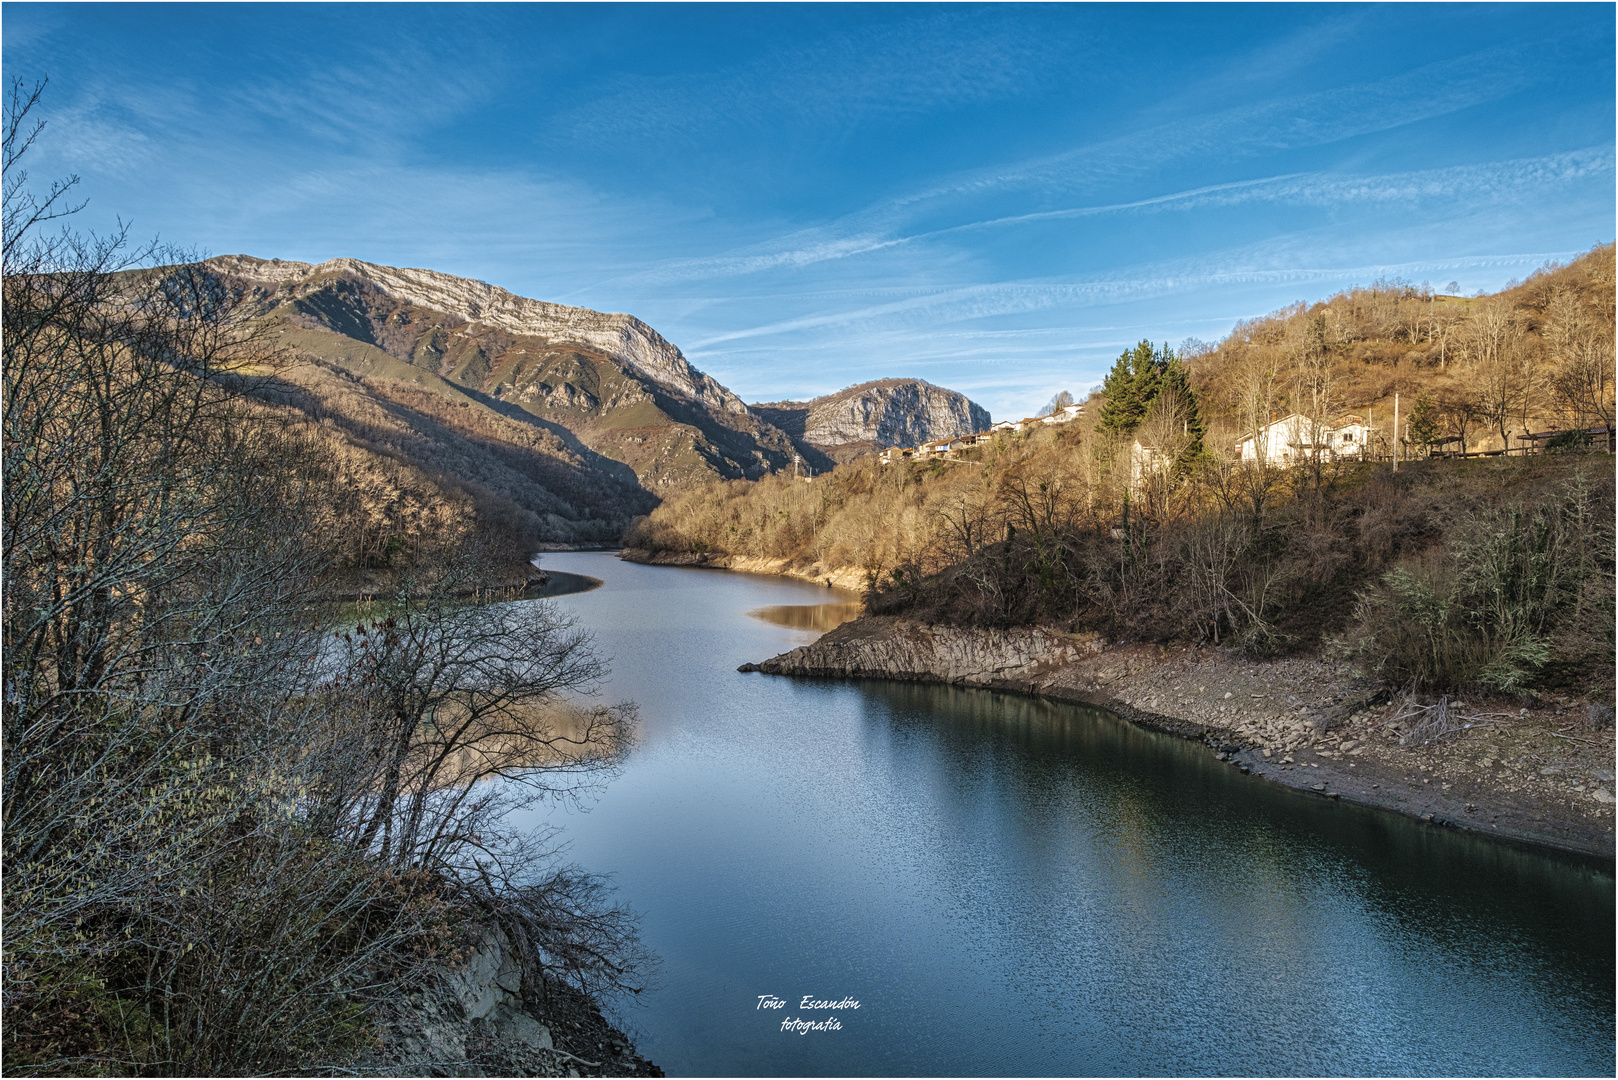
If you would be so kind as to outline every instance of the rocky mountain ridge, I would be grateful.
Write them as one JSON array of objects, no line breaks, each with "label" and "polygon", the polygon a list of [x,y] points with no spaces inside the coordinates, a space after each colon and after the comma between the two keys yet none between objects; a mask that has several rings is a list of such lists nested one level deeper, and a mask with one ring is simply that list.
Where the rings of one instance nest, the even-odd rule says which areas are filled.
[{"label": "rocky mountain ridge", "polygon": [[[375,391],[391,395],[406,381],[461,408],[491,411],[567,445],[570,454],[610,474],[626,473],[644,492],[711,479],[755,478],[790,464],[795,447],[787,436],[750,412],[737,396],[691,365],[674,345],[637,318],[527,299],[481,282],[427,270],[399,269],[346,258],[313,264],[235,256],[213,258],[205,265],[244,295],[262,328],[276,335],[285,357],[358,375]],[[617,498],[605,516],[621,525],[645,507]]]},{"label": "rocky mountain ridge", "polygon": [[345,276],[371,283],[398,301],[457,317],[466,323],[550,342],[566,342],[588,346],[701,403],[730,413],[747,413],[746,403],[714,379],[692,367],[679,349],[638,318],[624,313],[606,313],[526,298],[485,282],[425,269],[390,267],[350,258],[336,258],[317,264],[234,255],[207,259],[208,266],[226,275],[280,285],[306,282],[320,276]]},{"label": "rocky mountain ridge", "polygon": [[841,461],[891,446],[915,446],[924,442],[987,430],[992,422],[989,412],[959,393],[918,379],[883,379],[863,383],[804,402],[781,402],[753,405],[753,410],[766,420],[833,459]]},{"label": "rocky mountain ridge", "polygon": [[678,348],[637,317],[527,299],[487,283],[429,270],[389,267],[346,257],[313,263],[229,255],[205,261],[280,358],[261,397],[311,416],[358,451],[355,468],[397,478],[368,496],[381,530],[364,546],[366,571],[384,578],[395,571],[390,553],[409,541],[409,522],[446,501],[470,502],[480,523],[498,522],[503,545],[519,534],[534,545],[612,542],[666,493],[715,480],[755,479],[794,466],[795,455],[815,473],[868,448],[987,427],[988,415],[960,395],[910,379],[863,384],[794,409],[749,408],[735,394],[689,363]]}]

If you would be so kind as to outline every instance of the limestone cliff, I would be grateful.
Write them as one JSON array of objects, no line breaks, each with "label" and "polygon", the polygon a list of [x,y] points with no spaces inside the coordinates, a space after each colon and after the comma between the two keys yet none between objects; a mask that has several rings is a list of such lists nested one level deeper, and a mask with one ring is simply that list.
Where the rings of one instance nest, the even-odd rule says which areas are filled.
[{"label": "limestone cliff", "polygon": [[885,379],[856,385],[806,402],[779,402],[752,406],[754,412],[796,438],[840,461],[889,446],[916,446],[923,442],[987,430],[991,423],[990,413],[961,394],[917,379]]}]

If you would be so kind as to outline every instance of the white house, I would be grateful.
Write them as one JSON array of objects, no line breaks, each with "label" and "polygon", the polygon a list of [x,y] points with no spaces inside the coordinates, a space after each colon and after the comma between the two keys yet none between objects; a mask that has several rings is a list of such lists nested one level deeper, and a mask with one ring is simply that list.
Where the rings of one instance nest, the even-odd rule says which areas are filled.
[{"label": "white house", "polygon": [[1041,418],[1041,422],[1048,424],[1066,423],[1076,419],[1083,413],[1084,405],[1075,403],[1063,407]]},{"label": "white house", "polygon": [[1297,413],[1292,413],[1242,437],[1235,445],[1241,461],[1263,460],[1270,464],[1285,466],[1313,459],[1317,452],[1328,460],[1363,457],[1370,453],[1374,430],[1357,414],[1348,414],[1328,423],[1317,423]]}]

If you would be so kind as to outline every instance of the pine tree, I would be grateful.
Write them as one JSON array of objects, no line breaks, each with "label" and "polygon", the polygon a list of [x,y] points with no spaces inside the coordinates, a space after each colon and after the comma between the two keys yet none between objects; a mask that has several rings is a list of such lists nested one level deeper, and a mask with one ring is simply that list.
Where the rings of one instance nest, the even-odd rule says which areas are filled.
[{"label": "pine tree", "polygon": [[1197,393],[1190,383],[1187,370],[1181,363],[1165,346],[1164,352],[1169,358],[1161,376],[1158,394],[1171,393],[1181,402],[1179,409],[1185,433],[1189,439],[1187,447],[1179,456],[1178,463],[1182,468],[1188,467],[1204,453],[1203,440],[1206,433],[1206,424],[1200,414],[1200,404]]},{"label": "pine tree", "polygon": [[1414,407],[1409,415],[1406,427],[1409,443],[1430,451],[1431,445],[1438,441],[1440,433],[1436,405],[1423,391],[1418,397]]},{"label": "pine tree", "polygon": [[1107,401],[1100,414],[1100,426],[1104,431],[1126,436],[1133,433],[1144,418],[1151,404],[1161,390],[1165,373],[1175,361],[1174,354],[1166,344],[1155,350],[1149,341],[1143,339],[1138,345],[1122,354],[1105,380],[1103,391]]}]

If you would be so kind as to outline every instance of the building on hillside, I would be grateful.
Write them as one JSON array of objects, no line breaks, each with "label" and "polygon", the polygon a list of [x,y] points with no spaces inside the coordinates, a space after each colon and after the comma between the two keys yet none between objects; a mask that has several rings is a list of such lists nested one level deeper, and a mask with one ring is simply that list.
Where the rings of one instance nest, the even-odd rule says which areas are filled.
[{"label": "building on hillside", "polygon": [[1071,404],[1048,415],[1037,417],[1026,417],[1016,421],[1008,420],[994,424],[991,428],[990,432],[1005,432],[1016,433],[1045,424],[1057,424],[1066,423],[1076,419],[1084,413],[1083,404]]},{"label": "building on hillside", "polygon": [[912,460],[918,451],[914,448],[902,447],[889,447],[882,452],[879,459],[882,464],[889,464]]},{"label": "building on hillside", "polygon": [[1130,449],[1129,476],[1129,486],[1132,493],[1139,493],[1144,483],[1150,476],[1165,471],[1171,463],[1167,456],[1162,453],[1158,447],[1138,437],[1132,443]]},{"label": "building on hillside", "polygon": [[1262,460],[1269,464],[1287,466],[1313,459],[1317,454],[1328,460],[1352,458],[1359,459],[1370,456],[1375,430],[1356,414],[1346,414],[1331,422],[1319,423],[1297,413],[1292,413],[1241,437],[1235,445],[1240,460],[1254,462]]}]

